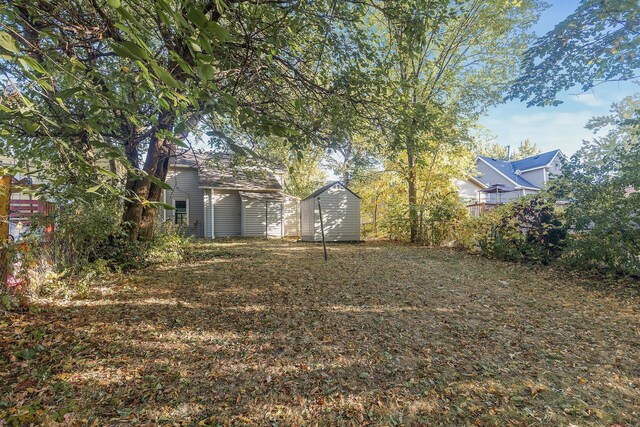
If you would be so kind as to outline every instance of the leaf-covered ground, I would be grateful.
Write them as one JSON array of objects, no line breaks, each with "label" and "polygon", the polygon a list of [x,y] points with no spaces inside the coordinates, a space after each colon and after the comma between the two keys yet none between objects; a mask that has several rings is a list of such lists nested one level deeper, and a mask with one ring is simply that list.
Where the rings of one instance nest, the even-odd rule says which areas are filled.
[{"label": "leaf-covered ground", "polygon": [[0,319],[0,425],[46,424],[83,425],[425,425],[640,425],[640,299],[634,288],[618,288],[517,265],[495,262],[455,252],[387,243],[329,246],[330,260],[325,265],[320,245],[270,241],[232,241],[194,244],[189,261],[177,266],[155,267],[91,290],[88,298],[62,303],[42,303],[30,312]]}]

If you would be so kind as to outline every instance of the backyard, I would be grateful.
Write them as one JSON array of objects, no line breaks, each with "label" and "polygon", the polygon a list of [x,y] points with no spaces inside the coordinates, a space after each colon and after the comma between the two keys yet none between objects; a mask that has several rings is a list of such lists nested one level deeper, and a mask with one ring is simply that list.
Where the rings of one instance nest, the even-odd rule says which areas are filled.
[{"label": "backyard", "polygon": [[322,246],[280,241],[234,240],[192,244],[187,262],[111,277],[91,287],[84,298],[36,302],[29,310],[0,319],[0,425],[48,424],[81,425],[466,425],[636,425],[640,417],[640,297],[633,287],[567,276],[561,272],[487,260],[458,252],[391,243],[329,245],[329,263],[323,262]]}]

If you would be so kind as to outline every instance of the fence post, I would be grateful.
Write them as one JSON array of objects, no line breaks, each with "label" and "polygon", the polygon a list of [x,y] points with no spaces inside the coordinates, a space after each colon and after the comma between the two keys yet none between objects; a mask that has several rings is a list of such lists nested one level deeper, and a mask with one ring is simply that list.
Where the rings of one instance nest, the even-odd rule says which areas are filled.
[{"label": "fence post", "polygon": [[0,285],[5,286],[8,273],[8,258],[9,222],[10,201],[11,195],[11,176],[5,175],[0,178]]}]

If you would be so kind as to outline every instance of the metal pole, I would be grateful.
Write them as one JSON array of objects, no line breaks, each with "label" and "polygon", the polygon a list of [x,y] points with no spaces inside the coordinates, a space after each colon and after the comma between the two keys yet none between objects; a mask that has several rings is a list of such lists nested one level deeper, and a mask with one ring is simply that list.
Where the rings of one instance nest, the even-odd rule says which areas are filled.
[{"label": "metal pole", "polygon": [[328,257],[325,239],[324,227],[323,222],[322,212],[320,200],[319,196],[317,200],[318,202],[319,213],[320,219],[321,231],[323,247],[325,261],[328,261]]}]

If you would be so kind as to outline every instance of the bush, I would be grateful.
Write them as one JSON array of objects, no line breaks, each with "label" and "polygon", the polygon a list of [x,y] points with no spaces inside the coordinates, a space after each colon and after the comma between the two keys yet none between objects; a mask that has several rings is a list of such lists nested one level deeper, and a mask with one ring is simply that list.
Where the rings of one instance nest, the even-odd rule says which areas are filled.
[{"label": "bush", "polygon": [[[183,259],[187,239],[170,224],[158,225],[154,239],[147,241],[132,241],[128,239],[121,220],[120,205],[113,201],[99,200],[94,203],[59,209],[54,218],[46,217],[35,218],[29,230],[19,243],[7,245],[7,265],[0,272],[10,279],[10,285],[0,293],[3,306],[17,305],[18,296],[52,295],[61,297],[86,292],[90,283],[105,275],[143,267],[153,263],[177,262]],[[55,222],[55,235],[45,235],[41,232],[43,225]]]},{"label": "bush", "polygon": [[470,239],[471,245],[487,256],[504,260],[546,264],[551,262],[559,256],[565,244],[567,232],[555,208],[555,201],[539,195],[519,199],[486,213],[483,217],[469,222],[474,238]]}]

